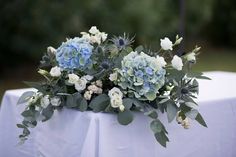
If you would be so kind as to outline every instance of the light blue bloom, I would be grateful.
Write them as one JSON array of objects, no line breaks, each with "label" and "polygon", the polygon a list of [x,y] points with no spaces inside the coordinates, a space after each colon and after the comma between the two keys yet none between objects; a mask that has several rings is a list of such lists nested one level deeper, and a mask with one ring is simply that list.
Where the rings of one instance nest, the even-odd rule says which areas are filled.
[{"label": "light blue bloom", "polygon": [[122,65],[121,69],[118,70],[119,75],[118,78],[118,84],[121,88],[130,90],[129,91],[129,93],[133,93],[136,98],[141,99],[146,99],[151,101],[155,99],[157,94],[158,93],[160,88],[164,85],[165,81],[165,78],[166,70],[159,66],[157,62],[156,58],[149,56],[146,54],[142,52],[140,54],[136,52],[131,52],[131,53],[124,57],[122,61]]},{"label": "light blue bloom", "polygon": [[70,70],[77,69],[84,69],[91,66],[92,64],[91,56],[92,54],[93,47],[88,41],[78,38],[73,38],[75,39],[71,39],[63,43],[62,44],[57,50],[56,55],[56,59],[59,65],[62,69]]}]

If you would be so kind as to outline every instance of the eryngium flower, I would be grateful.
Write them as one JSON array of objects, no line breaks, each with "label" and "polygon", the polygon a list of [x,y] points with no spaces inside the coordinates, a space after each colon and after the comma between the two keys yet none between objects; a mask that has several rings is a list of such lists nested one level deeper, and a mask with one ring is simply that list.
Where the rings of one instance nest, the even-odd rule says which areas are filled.
[{"label": "eryngium flower", "polygon": [[166,70],[161,67],[163,67],[159,61],[158,63],[158,59],[154,57],[152,57],[142,52],[139,54],[136,52],[132,52],[123,58],[122,63],[122,68],[118,71],[119,75],[118,80],[118,85],[124,89],[128,89],[128,92],[133,93],[134,93],[135,97],[139,99],[144,99],[151,100],[151,101],[155,99],[159,89],[163,86],[165,82],[165,78]]},{"label": "eryngium flower", "polygon": [[70,39],[63,43],[62,44],[57,50],[56,57],[56,59],[60,67],[63,69],[71,70],[76,69],[85,69],[86,67],[90,67],[92,64],[91,58],[93,46],[87,41],[83,39],[79,38],[73,38],[75,39]]},{"label": "eryngium flower", "polygon": [[127,48],[126,47],[131,45],[134,41],[134,37],[130,39],[128,35],[124,34],[123,36],[115,37],[114,37],[110,40],[115,44],[113,45],[117,45],[115,46],[120,50]]}]

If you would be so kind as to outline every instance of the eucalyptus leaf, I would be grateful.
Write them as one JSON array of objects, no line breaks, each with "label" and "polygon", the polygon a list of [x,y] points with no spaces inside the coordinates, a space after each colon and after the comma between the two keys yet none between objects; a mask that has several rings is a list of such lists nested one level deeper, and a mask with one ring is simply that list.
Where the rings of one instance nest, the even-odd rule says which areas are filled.
[{"label": "eucalyptus leaf", "polygon": [[170,141],[169,140],[165,133],[163,132],[157,132],[159,133],[155,133],[155,137],[158,142],[164,147],[166,147],[166,143]]},{"label": "eucalyptus leaf", "polygon": [[152,121],[150,125],[151,130],[155,133],[160,133],[162,131],[163,127],[161,122],[159,121],[161,120],[156,119]]},{"label": "eucalyptus leaf", "polygon": [[130,98],[126,98],[124,99],[123,100],[123,105],[124,105],[126,109],[130,109],[134,103],[134,100]]},{"label": "eucalyptus leaf", "polygon": [[110,98],[107,96],[109,95],[103,94],[99,95],[97,97],[93,98],[89,105],[89,107],[91,107],[95,113],[96,112],[104,111],[106,108],[110,103]]},{"label": "eucalyptus leaf", "polygon": [[150,111],[146,112],[143,114],[152,118],[155,119],[159,116],[158,115],[156,111],[157,110],[152,110]]},{"label": "eucalyptus leaf", "polygon": [[86,111],[88,106],[88,104],[86,100],[82,97],[80,100],[79,105],[79,110],[82,112]]},{"label": "eucalyptus leaf", "polygon": [[175,103],[167,103],[167,115],[168,121],[169,123],[173,121],[176,116],[176,115],[178,111],[178,109]]},{"label": "eucalyptus leaf", "polygon": [[194,109],[198,109],[198,105],[194,104],[196,103],[190,102],[185,102],[185,105],[189,107]]},{"label": "eucalyptus leaf", "polygon": [[153,101],[156,97],[156,93],[154,92],[147,92],[145,95],[145,96],[149,101]]},{"label": "eucalyptus leaf", "polygon": [[200,113],[199,112],[195,119],[198,123],[205,127],[207,127],[207,125]]},{"label": "eucalyptus leaf", "polygon": [[49,120],[52,116],[54,111],[52,106],[50,104],[48,107],[42,110],[42,115],[46,118],[42,120],[43,122]]},{"label": "eucalyptus leaf", "polygon": [[26,102],[36,93],[32,91],[26,91],[28,92],[24,92],[18,100],[17,104],[21,104]]},{"label": "eucalyptus leaf", "polygon": [[186,116],[194,120],[197,116],[199,112],[197,110],[193,109],[191,110],[186,113],[185,112],[185,116]]},{"label": "eucalyptus leaf", "polygon": [[123,125],[127,125],[133,121],[133,115],[131,111],[129,110],[123,110],[125,111],[121,112],[118,113],[118,117],[117,118],[119,123]]}]

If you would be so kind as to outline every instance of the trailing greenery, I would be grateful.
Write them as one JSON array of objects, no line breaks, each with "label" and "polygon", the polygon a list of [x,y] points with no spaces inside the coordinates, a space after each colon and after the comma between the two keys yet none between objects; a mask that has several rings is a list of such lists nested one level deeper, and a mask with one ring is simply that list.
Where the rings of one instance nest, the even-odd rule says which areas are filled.
[{"label": "trailing greenery", "polygon": [[196,56],[201,48],[196,46],[194,49],[182,56],[178,56],[174,50],[181,42],[182,38],[177,35],[173,44],[170,39],[166,37],[160,40],[161,49],[157,50],[146,49],[142,45],[135,48],[131,47],[134,39],[126,35],[114,37],[108,39],[108,34],[99,31],[95,25],[87,32],[81,32],[81,36],[68,39],[64,42],[56,49],[51,46],[47,48],[47,52],[42,58],[38,73],[44,77],[44,82],[24,82],[29,86],[37,89],[36,93],[29,91],[23,94],[18,100],[18,104],[26,103],[26,108],[21,114],[24,118],[21,124],[16,125],[24,130],[19,137],[22,143],[26,140],[30,134],[30,128],[34,128],[38,122],[44,122],[50,119],[55,111],[64,108],[74,109],[82,112],[89,110],[95,112],[109,112],[117,115],[118,122],[123,125],[129,125],[134,119],[133,112],[139,111],[151,118],[150,128],[153,132],[156,139],[165,148],[168,141],[168,133],[165,127],[158,117],[158,110],[167,114],[168,121],[171,122],[176,118],[177,122],[187,129],[190,127],[190,119],[195,120],[205,127],[207,126],[201,115],[198,111],[198,106],[195,100],[199,92],[197,79],[209,79],[201,73],[195,73],[191,71],[191,67],[196,63]]}]

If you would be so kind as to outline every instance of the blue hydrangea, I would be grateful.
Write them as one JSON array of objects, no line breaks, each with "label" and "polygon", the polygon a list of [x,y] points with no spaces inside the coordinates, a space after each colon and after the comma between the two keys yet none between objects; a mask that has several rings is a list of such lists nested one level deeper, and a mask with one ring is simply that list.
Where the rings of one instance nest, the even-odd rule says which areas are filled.
[{"label": "blue hydrangea", "polygon": [[56,55],[56,59],[59,65],[62,69],[70,70],[77,69],[84,69],[92,66],[92,62],[91,58],[93,47],[89,42],[83,39],[79,38],[74,38],[69,40],[68,40],[61,45],[57,50]]},{"label": "blue hydrangea", "polygon": [[146,54],[142,52],[140,54],[136,52],[131,52],[131,53],[124,57],[122,61],[122,68],[118,70],[119,75],[118,80],[118,84],[121,88],[125,89],[129,89],[128,90],[129,93],[133,93],[136,98],[144,100],[146,99],[151,101],[155,99],[157,94],[158,93],[160,88],[164,85],[165,81],[165,77],[166,71],[164,68],[163,69],[157,59],[154,57],[149,56]]}]

